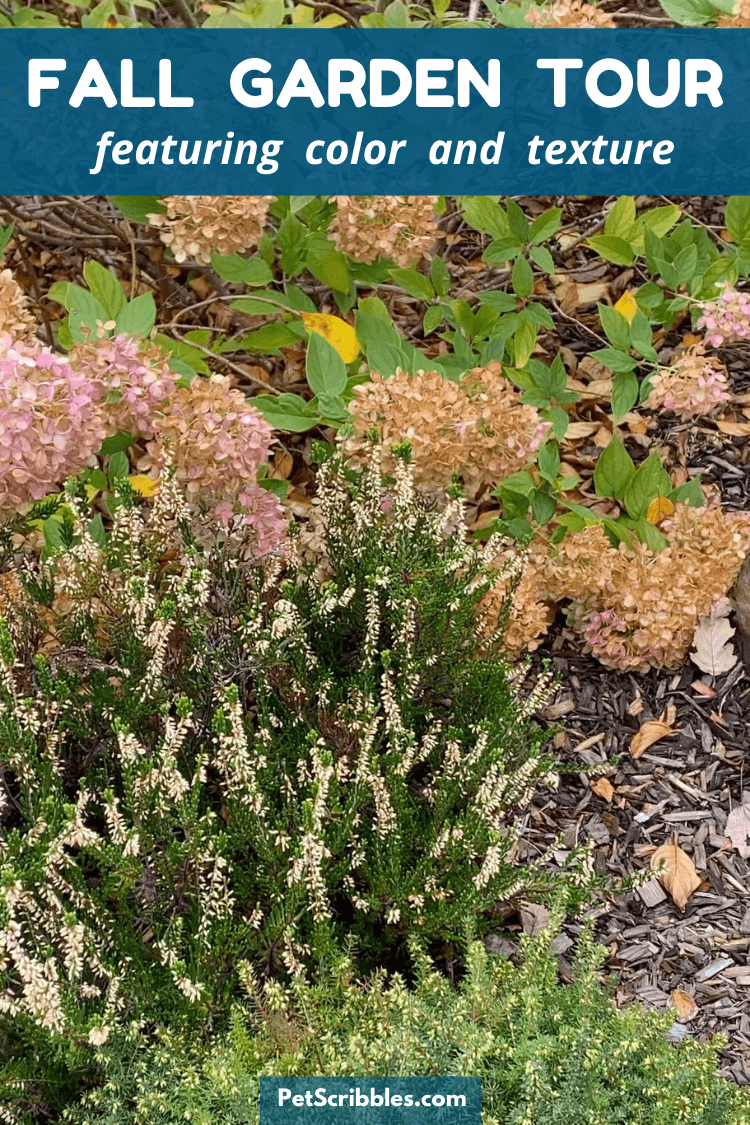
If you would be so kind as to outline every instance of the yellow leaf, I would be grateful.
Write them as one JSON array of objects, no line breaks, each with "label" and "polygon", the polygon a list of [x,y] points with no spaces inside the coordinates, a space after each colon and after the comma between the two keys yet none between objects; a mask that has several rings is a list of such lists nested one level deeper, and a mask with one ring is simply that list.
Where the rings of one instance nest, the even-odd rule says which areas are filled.
[{"label": "yellow leaf", "polygon": [[675,509],[673,503],[666,497],[659,496],[652,501],[648,507],[646,516],[647,522],[653,525],[658,525],[663,520],[672,515]]},{"label": "yellow leaf", "polygon": [[657,874],[658,878],[677,906],[683,910],[692,893],[702,884],[692,859],[673,841],[656,849],[651,858],[651,867]]},{"label": "yellow leaf", "polygon": [[145,475],[134,475],[129,478],[129,482],[132,488],[147,500],[153,497],[160,481]]},{"label": "yellow leaf", "polygon": [[620,298],[614,306],[615,310],[622,314],[631,323],[638,309],[636,301],[629,289]]},{"label": "yellow leaf", "polygon": [[329,342],[339,354],[345,363],[350,363],[359,355],[360,347],[353,328],[341,318],[327,314],[301,312],[300,316],[308,331],[317,333]]}]

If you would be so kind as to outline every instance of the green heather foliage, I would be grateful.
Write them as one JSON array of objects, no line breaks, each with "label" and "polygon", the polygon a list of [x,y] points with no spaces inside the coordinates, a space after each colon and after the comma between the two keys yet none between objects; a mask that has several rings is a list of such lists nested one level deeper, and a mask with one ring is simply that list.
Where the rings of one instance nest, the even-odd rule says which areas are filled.
[{"label": "green heather foliage", "polygon": [[351,482],[330,466],[321,471],[319,535],[326,552],[308,563],[302,542],[292,540],[296,559],[244,564],[239,541],[205,549],[189,533],[177,488],[165,482],[146,521],[123,491],[111,532],[96,543],[80,500],[57,554],[24,578],[32,603],[0,625],[0,760],[4,793],[0,914],[0,1029],[7,1077],[27,1080],[22,1096],[61,1106],[86,1070],[91,1052],[128,1018],[219,1029],[237,988],[237,962],[247,958],[263,976],[285,979],[337,949],[346,934],[355,937],[359,971],[403,962],[410,930],[443,947],[460,937],[462,919],[516,893],[547,896],[566,880],[580,899],[587,894],[588,854],[574,854],[565,870],[545,868],[545,855],[523,867],[513,860],[518,831],[515,814],[553,765],[543,751],[546,734],[530,718],[548,689],[546,677],[525,698],[496,647],[479,651],[474,613],[493,576],[481,547],[466,545],[459,499],[440,512],[425,511],[403,460],[395,484],[385,488],[374,470]]},{"label": "green heather foliage", "polygon": [[594,943],[588,926],[579,940],[571,985],[560,985],[552,945],[562,912],[554,912],[551,927],[523,943],[519,966],[489,956],[480,941],[468,943],[466,975],[457,989],[435,969],[416,940],[411,946],[416,983],[411,989],[401,976],[379,971],[363,983],[356,980],[351,961],[342,959],[314,985],[297,977],[286,991],[273,983],[262,988],[246,975],[253,1004],[234,1007],[230,1030],[205,1052],[169,1031],[149,1038],[134,1024],[98,1053],[104,1082],[64,1116],[69,1125],[258,1125],[258,1077],[264,1075],[337,1076],[481,1076],[484,1125],[745,1125],[750,1119],[749,1096],[716,1075],[716,1047],[691,1041],[673,1047],[664,1036],[671,1016],[644,1011],[639,1004],[620,1012],[601,986],[599,970],[606,952]]}]

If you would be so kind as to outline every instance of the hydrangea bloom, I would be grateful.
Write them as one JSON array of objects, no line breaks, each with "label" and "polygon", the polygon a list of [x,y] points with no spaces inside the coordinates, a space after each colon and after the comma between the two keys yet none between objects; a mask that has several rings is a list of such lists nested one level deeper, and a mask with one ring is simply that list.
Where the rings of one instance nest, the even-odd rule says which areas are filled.
[{"label": "hydrangea bloom", "polygon": [[541,8],[532,6],[526,16],[526,23],[539,28],[615,28],[616,25],[610,16],[585,0],[557,0],[548,7]]},{"label": "hydrangea bloom", "polygon": [[520,403],[520,395],[503,376],[501,364],[494,362],[465,373],[457,383],[445,378],[437,371],[419,372],[414,376],[399,369],[389,380],[374,372],[372,382],[356,387],[354,400],[350,403],[354,433],[344,441],[343,451],[358,463],[366,461],[373,429],[378,432],[382,445],[384,470],[392,471],[396,463],[389,446],[405,439],[411,443],[417,482],[441,488],[450,483],[454,473],[460,473],[469,496],[478,492],[484,485],[496,484],[528,463],[547,436],[551,424],[542,420],[534,407]]},{"label": "hydrangea bloom", "polygon": [[338,209],[328,228],[337,248],[355,261],[370,263],[381,257],[392,259],[404,268],[412,266],[423,258],[429,258],[438,233],[436,210],[438,196],[334,196]]},{"label": "hydrangea bloom", "polygon": [[33,316],[27,308],[27,299],[10,269],[6,269],[0,272],[0,336],[9,336],[16,340],[25,339],[31,336],[35,333],[37,325]]},{"label": "hydrangea bloom", "polygon": [[705,356],[702,345],[695,345],[684,352],[671,368],[662,368],[652,378],[653,388],[647,399],[648,405],[671,411],[687,420],[710,412],[716,406],[729,400],[729,392],[724,365],[717,358]]},{"label": "hydrangea bloom", "polygon": [[103,407],[109,432],[123,431],[151,437],[158,422],[158,412],[176,393],[176,382],[165,355],[157,345],[142,341],[133,336],[119,335],[74,346],[68,357],[72,365],[106,388],[107,394]]},{"label": "hydrangea bloom", "polygon": [[165,410],[159,417],[155,435],[147,447],[151,466],[159,467],[167,459],[173,466],[177,477],[192,504],[207,503],[217,518],[227,524],[235,514],[243,516],[256,534],[259,550],[265,552],[282,540],[286,527],[286,521],[277,499],[257,484],[258,469],[267,459],[273,433],[272,428],[239,390],[233,388],[228,377],[216,375],[209,378],[194,378],[188,387],[179,387]]},{"label": "hydrangea bloom", "polygon": [[727,287],[716,301],[707,302],[702,305],[702,313],[695,326],[706,331],[706,344],[717,347],[733,340],[750,339],[750,293],[739,291],[732,287]]},{"label": "hydrangea bloom", "polygon": [[15,511],[18,507],[41,499],[69,476],[78,473],[107,435],[100,406],[104,388],[85,371],[75,370],[67,360],[37,343],[13,341],[9,336],[0,339],[0,509]]},{"label": "hydrangea bloom", "polygon": [[214,252],[223,255],[254,249],[260,240],[270,206],[275,196],[166,196],[162,201],[166,208],[166,213],[149,215],[149,224],[159,227],[161,239],[172,251],[177,262],[190,258],[203,265],[208,265]]}]

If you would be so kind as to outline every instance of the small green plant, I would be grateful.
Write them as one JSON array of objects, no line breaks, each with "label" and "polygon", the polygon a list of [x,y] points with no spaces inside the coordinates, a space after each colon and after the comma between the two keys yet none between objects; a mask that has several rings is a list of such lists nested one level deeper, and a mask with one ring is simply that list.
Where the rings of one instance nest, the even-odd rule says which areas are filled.
[{"label": "small green plant", "polygon": [[103,1083],[63,1116],[72,1125],[176,1125],[183,1120],[253,1125],[257,1124],[260,1075],[480,1076],[484,1125],[743,1125],[750,1121],[750,1097],[716,1074],[716,1046],[689,1041],[674,1047],[665,1038],[672,1016],[646,1011],[638,1004],[619,1011],[599,978],[605,951],[591,940],[591,923],[582,929],[568,986],[560,983],[553,943],[562,917],[558,909],[546,931],[521,941],[517,964],[493,958],[478,941],[468,943],[466,975],[457,988],[436,970],[416,939],[410,944],[415,985],[382,971],[359,983],[350,960],[340,959],[313,984],[297,979],[286,992],[258,985],[247,969],[243,975],[253,1003],[233,1010],[231,1031],[207,1050],[164,1031],[151,1043],[136,1024],[98,1054]]}]

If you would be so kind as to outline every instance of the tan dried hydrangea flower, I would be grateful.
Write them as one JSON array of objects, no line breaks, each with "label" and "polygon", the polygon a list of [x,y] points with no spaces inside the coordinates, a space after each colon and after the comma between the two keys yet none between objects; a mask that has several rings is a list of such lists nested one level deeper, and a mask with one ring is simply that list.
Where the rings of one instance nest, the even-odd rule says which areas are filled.
[{"label": "tan dried hydrangea flower", "polygon": [[[676,669],[684,664],[699,617],[708,613],[714,603],[731,589],[750,547],[750,513],[726,513],[717,507],[695,508],[676,503],[674,513],[659,525],[668,545],[658,553],[643,544],[612,546],[600,525],[590,526],[568,537],[554,550],[541,551],[532,558],[525,577],[539,601],[559,602],[569,601],[568,622],[582,637],[586,649],[609,668],[644,672],[653,667]],[[517,621],[516,632],[535,625],[534,616],[522,602],[519,612],[512,610],[511,623]]]},{"label": "tan dried hydrangea flower", "polygon": [[24,340],[34,335],[37,328],[36,321],[27,306],[27,298],[15,278],[11,270],[6,268],[0,272],[0,336],[10,336],[15,340]]},{"label": "tan dried hydrangea flower", "polygon": [[328,229],[337,249],[357,262],[371,263],[379,257],[390,258],[404,268],[412,266],[423,258],[430,258],[432,247],[438,235],[436,211],[438,196],[385,196],[333,196],[339,208]]},{"label": "tan dried hydrangea flower", "polygon": [[526,22],[538,28],[615,28],[616,25],[610,16],[585,0],[557,0],[546,8],[532,7],[527,14]]},{"label": "tan dried hydrangea flower", "polygon": [[434,370],[410,375],[400,369],[388,380],[373,372],[372,382],[357,387],[350,408],[354,433],[343,440],[343,453],[362,466],[367,462],[374,431],[380,439],[383,471],[392,472],[397,461],[389,449],[392,445],[405,440],[410,441],[417,483],[443,489],[460,473],[468,496],[475,496],[484,485],[494,485],[528,463],[546,437],[550,424],[541,420],[535,408],[520,403],[520,395],[503,376],[501,364],[494,362],[466,373],[455,383]]},{"label": "tan dried hydrangea flower", "polygon": [[716,24],[717,28],[750,28],[750,0],[739,0],[732,15],[723,14],[719,16]]},{"label": "tan dried hydrangea flower", "polygon": [[209,265],[212,252],[224,255],[250,250],[257,246],[262,234],[269,208],[275,196],[165,196],[162,201],[166,208],[166,213],[148,215],[150,224],[160,228],[160,238],[172,251],[177,262],[190,258],[203,265]]},{"label": "tan dried hydrangea flower", "polygon": [[[555,603],[541,599],[537,570],[534,561],[530,559],[524,569],[512,596],[503,642],[508,653],[512,656],[518,656],[526,652],[534,651],[539,646],[555,618],[556,610]],[[506,608],[508,598],[511,593],[511,581],[503,579],[486,594],[479,606],[481,635],[492,637],[497,630],[501,615]]]}]

